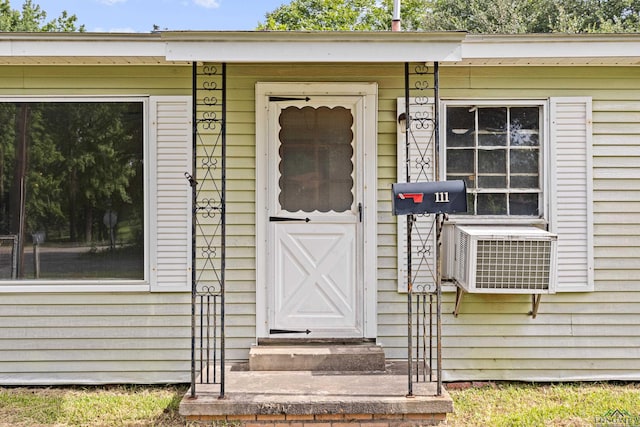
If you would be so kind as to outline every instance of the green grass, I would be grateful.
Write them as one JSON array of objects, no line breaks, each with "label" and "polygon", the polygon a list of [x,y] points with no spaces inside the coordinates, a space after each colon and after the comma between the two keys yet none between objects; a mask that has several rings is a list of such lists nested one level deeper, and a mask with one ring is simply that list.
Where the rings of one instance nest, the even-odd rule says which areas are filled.
[{"label": "green grass", "polygon": [[[456,427],[545,426],[575,427],[594,426],[595,419],[613,410],[619,410],[635,416],[640,416],[640,383],[575,383],[553,384],[501,383],[490,383],[482,386],[459,389],[448,388],[454,401],[455,413],[449,415],[447,425]],[[164,386],[43,387],[0,387],[0,426],[30,427],[35,426],[65,427],[76,426],[129,426],[133,427],[148,426],[181,427],[210,426],[217,424],[188,422],[178,415],[178,406],[187,389],[184,385]]]},{"label": "green grass", "polygon": [[187,423],[178,415],[178,405],[187,388],[183,386],[152,387],[146,386],[110,386],[106,387],[4,388],[0,388],[0,426],[154,426],[191,426],[193,423]]},{"label": "green grass", "polygon": [[635,416],[640,416],[640,383],[574,383],[552,384],[498,383],[458,390],[448,390],[454,401],[455,413],[448,416],[448,426],[516,426],[521,427],[536,426],[594,426],[596,418],[604,416],[608,411],[617,410],[624,411]]}]

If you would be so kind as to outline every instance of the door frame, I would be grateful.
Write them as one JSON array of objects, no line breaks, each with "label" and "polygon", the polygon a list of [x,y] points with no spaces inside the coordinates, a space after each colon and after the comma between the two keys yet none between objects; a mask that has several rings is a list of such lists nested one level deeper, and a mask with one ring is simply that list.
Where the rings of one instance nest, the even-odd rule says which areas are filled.
[{"label": "door frame", "polygon": [[363,144],[355,150],[362,150],[361,155],[364,181],[362,185],[363,199],[363,245],[360,260],[361,277],[363,282],[363,330],[364,338],[376,338],[377,332],[377,172],[377,84],[369,82],[277,82],[257,82],[255,88],[256,100],[256,214],[255,218],[256,230],[256,332],[257,338],[268,337],[268,294],[267,290],[268,254],[268,186],[270,181],[268,172],[269,148],[268,110],[270,96],[287,97],[314,96],[361,96],[364,106],[360,123],[356,123],[356,129],[363,135],[356,140]]}]

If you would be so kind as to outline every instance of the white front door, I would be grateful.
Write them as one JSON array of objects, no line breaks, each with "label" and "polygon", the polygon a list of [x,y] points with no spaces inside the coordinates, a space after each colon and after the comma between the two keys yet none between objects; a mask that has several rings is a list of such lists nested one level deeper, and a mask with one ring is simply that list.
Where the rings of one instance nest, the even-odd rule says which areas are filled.
[{"label": "white front door", "polygon": [[362,177],[360,172],[361,162],[356,139],[357,128],[354,124],[362,101],[360,97],[339,97],[315,96],[308,100],[304,97],[272,97],[269,106],[270,135],[269,146],[269,168],[272,172],[268,192],[268,237],[268,250],[272,259],[269,272],[269,335],[296,335],[302,331],[311,337],[363,337],[362,241]]},{"label": "white front door", "polygon": [[367,137],[375,133],[375,85],[361,84],[367,90],[363,93],[353,93],[353,87],[333,84],[339,93],[306,86],[294,93],[291,88],[302,85],[272,84],[273,88],[257,87],[257,132],[266,134],[258,136],[257,165],[257,312],[259,337],[314,338],[358,338],[375,336],[375,136],[367,142]]}]

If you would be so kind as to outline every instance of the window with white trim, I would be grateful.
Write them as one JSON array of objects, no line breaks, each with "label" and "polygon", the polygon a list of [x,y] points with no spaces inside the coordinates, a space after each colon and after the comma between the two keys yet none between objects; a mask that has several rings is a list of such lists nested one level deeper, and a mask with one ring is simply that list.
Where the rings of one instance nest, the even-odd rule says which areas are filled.
[{"label": "window with white trim", "polygon": [[26,291],[143,290],[175,292],[189,290],[191,259],[190,240],[191,192],[183,173],[191,171],[191,99],[187,96],[150,96],[146,97],[17,97],[0,99],[0,285],[0,291]]},{"label": "window with white trim", "polygon": [[78,100],[32,101],[0,102],[0,199],[0,232],[2,236],[0,280],[51,279],[144,279],[144,165],[143,161],[144,133],[144,103],[140,100],[82,101]]},{"label": "window with white trim", "polygon": [[[592,99],[588,97],[551,97],[546,100],[443,100],[440,105],[440,179],[463,179],[467,183],[470,201],[468,215],[452,215],[445,226],[443,275],[448,276],[452,270],[454,255],[451,251],[456,245],[447,245],[447,231],[455,224],[526,224],[547,225],[547,230],[558,235],[557,273],[556,292],[581,292],[594,291],[593,207],[592,120]],[[406,219],[398,217],[398,291],[405,291],[407,254],[406,247]],[[411,145],[411,159],[433,158],[436,154],[435,148],[428,137],[413,135],[416,143]],[[398,132],[398,181],[404,180],[406,164],[404,156],[405,136]],[[411,247],[413,262],[426,259],[423,246]],[[430,228],[429,217],[418,216],[414,229]],[[428,284],[434,280],[430,275],[414,278],[414,284]],[[405,111],[403,99],[398,99],[398,115]],[[493,160],[479,166],[478,161],[483,158]],[[432,180],[432,176],[420,176],[415,180]],[[468,150],[467,154],[454,152]]]},{"label": "window with white trim", "polygon": [[487,216],[528,217],[538,218],[543,216],[544,196],[543,187],[544,103],[501,103],[449,102],[444,104],[444,152],[445,156],[444,167],[447,180],[464,180],[467,186],[468,198],[468,213],[472,215]]}]

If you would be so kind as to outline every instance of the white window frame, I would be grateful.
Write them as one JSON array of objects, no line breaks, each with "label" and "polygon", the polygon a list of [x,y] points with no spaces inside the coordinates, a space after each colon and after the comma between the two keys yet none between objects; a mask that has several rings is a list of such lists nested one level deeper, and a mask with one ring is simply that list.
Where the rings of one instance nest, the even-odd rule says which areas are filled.
[{"label": "white window frame", "polygon": [[[443,112],[446,105],[491,105],[495,106],[518,105],[541,105],[543,109],[543,122],[542,163],[544,209],[540,218],[498,216],[450,215],[443,232],[444,260],[443,273],[452,272],[453,228],[455,224],[500,225],[534,225],[558,234],[558,280],[555,292],[592,292],[594,288],[593,174],[592,139],[593,128],[592,98],[586,97],[551,97],[545,100],[529,99],[525,100],[495,99],[490,100],[464,99],[443,100],[440,105]],[[573,167],[576,162],[584,169],[570,173],[568,180],[566,171],[560,176],[561,163],[569,161]],[[564,196],[571,197],[566,203],[574,205],[578,199],[580,214],[560,215],[566,207]],[[446,178],[445,140],[441,138],[440,164],[444,166],[440,178]],[[446,118],[440,122],[441,136],[446,132]],[[454,290],[455,286],[449,286],[450,282],[445,282],[444,290]],[[574,180],[578,180],[581,188],[575,189]],[[578,153],[573,145],[578,144]]]},{"label": "white window frame", "polygon": [[85,292],[112,292],[116,291],[137,292],[147,292],[151,289],[150,276],[151,227],[149,214],[151,201],[150,194],[151,183],[150,171],[154,157],[150,151],[149,131],[150,113],[149,106],[150,96],[42,96],[15,96],[13,97],[0,97],[0,102],[6,103],[11,102],[52,103],[56,102],[65,103],[75,102],[80,103],[106,103],[141,102],[143,106],[143,153],[144,215],[145,219],[144,230],[144,279],[132,280],[113,280],[99,279],[91,280],[83,279],[79,280],[63,279],[36,279],[6,280],[0,281],[0,294],[5,293]]},{"label": "white window frame", "polygon": [[549,205],[550,197],[550,179],[549,174],[550,168],[549,145],[550,141],[549,128],[549,101],[545,99],[456,99],[442,100],[440,104],[441,118],[440,123],[441,147],[439,151],[439,162],[441,166],[439,176],[440,180],[446,180],[447,173],[446,168],[446,138],[447,130],[446,109],[449,105],[453,107],[460,106],[503,107],[541,107],[540,135],[542,139],[540,146],[540,157],[541,197],[539,203],[540,214],[538,217],[499,215],[478,215],[470,214],[462,215],[450,214],[448,222],[452,224],[483,224],[542,225],[546,227],[549,223],[550,213]]}]

